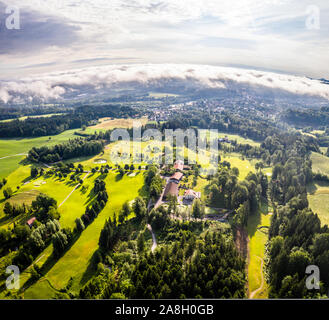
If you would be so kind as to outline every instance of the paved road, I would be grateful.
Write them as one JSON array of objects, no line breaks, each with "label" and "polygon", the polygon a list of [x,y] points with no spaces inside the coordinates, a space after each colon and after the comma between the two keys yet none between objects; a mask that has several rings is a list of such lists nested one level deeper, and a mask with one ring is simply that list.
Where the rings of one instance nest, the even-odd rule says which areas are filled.
[{"label": "paved road", "polygon": [[151,225],[148,224],[147,227],[149,231],[150,231],[152,236],[153,244],[151,248],[151,250],[153,253],[156,248],[157,246],[156,238],[151,226]]}]

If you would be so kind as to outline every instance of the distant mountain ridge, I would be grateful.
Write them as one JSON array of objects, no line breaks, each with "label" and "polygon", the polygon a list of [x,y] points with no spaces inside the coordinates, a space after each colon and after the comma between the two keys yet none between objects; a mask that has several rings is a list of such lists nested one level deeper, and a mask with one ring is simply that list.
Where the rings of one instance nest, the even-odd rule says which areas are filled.
[{"label": "distant mountain ridge", "polygon": [[152,91],[202,96],[202,94],[219,96],[229,94],[241,94],[262,97],[273,97],[273,99],[285,99],[292,100],[298,97],[310,98],[316,101],[329,101],[329,80],[323,79],[319,80],[283,74],[253,70],[205,65],[165,64],[141,64],[137,65],[113,65],[54,73],[13,81],[0,81],[0,101],[3,105],[14,104],[52,103],[78,99],[88,99],[96,97],[115,97],[124,92],[129,92],[143,94]]}]

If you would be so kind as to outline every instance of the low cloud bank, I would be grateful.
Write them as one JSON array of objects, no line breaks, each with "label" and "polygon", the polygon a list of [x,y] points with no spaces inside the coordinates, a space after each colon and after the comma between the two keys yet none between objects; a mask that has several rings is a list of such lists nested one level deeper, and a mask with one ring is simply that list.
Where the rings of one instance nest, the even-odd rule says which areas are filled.
[{"label": "low cloud bank", "polygon": [[165,87],[169,81],[179,81],[193,84],[201,89],[230,89],[233,85],[236,89],[240,85],[286,91],[288,93],[300,95],[307,95],[321,97],[329,100],[329,86],[318,80],[313,80],[308,78],[282,74],[244,69],[198,65],[152,64],[140,65],[115,65],[95,67],[54,73],[12,81],[0,81],[0,100],[4,103],[27,102],[35,100],[44,101],[63,99],[66,94],[74,93],[81,94],[87,89],[99,90],[120,88],[125,86],[150,88],[155,87]]}]

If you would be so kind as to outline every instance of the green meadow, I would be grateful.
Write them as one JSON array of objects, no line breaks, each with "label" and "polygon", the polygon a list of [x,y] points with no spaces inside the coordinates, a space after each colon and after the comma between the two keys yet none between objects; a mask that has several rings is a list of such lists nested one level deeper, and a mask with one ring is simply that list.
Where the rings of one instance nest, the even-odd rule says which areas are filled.
[{"label": "green meadow", "polygon": [[312,152],[311,156],[313,172],[317,173],[321,173],[329,176],[329,157],[323,155],[318,153]]},{"label": "green meadow", "polygon": [[228,134],[223,132],[219,132],[219,138],[223,138],[226,136],[229,140],[233,141],[236,140],[238,144],[248,144],[252,146],[256,146],[259,147],[261,143],[255,141],[251,139],[243,137],[237,134]]},{"label": "green meadow", "polygon": [[249,240],[249,251],[248,256],[249,260],[248,267],[248,280],[249,296],[253,298],[258,299],[267,298],[268,292],[268,288],[267,284],[265,280],[264,271],[264,261],[265,245],[268,239],[268,228],[270,225],[270,219],[269,208],[264,204],[255,214],[249,216],[247,229]]},{"label": "green meadow", "polygon": [[[24,296],[27,299],[44,299],[53,297],[55,292],[54,288],[60,289],[67,284],[73,274],[73,283],[72,290],[79,290],[90,278],[94,271],[89,268],[93,254],[98,246],[99,235],[104,225],[106,219],[113,217],[114,213],[118,213],[122,205],[125,201],[132,200],[143,192],[143,185],[144,181],[143,174],[139,173],[134,177],[130,177],[126,175],[119,179],[117,173],[111,172],[105,179],[109,196],[109,200],[105,208],[94,221],[91,225],[90,224],[70,249],[65,254],[48,272],[45,277],[41,278],[37,283],[33,285],[25,291]],[[49,281],[53,285],[49,286]]]},{"label": "green meadow", "polygon": [[49,146],[64,142],[72,138],[76,137],[73,133],[77,130],[69,130],[55,136],[50,136],[34,138],[26,138],[4,139],[0,139],[0,178],[7,177],[10,173],[14,171],[20,167],[20,162],[25,158],[24,154],[27,154],[29,150],[33,147],[40,147],[45,145]]},{"label": "green meadow", "polygon": [[313,211],[314,213],[318,214],[319,217],[321,221],[322,225],[327,224],[329,227],[329,183],[318,182],[316,183],[308,186],[308,199],[310,207]]},{"label": "green meadow", "polygon": [[[244,180],[250,171],[251,172],[256,172],[255,165],[258,161],[254,159],[248,159],[238,154],[234,153],[226,154],[228,153],[224,154],[221,154],[221,161],[226,161],[231,163],[231,168],[235,167],[239,169],[239,178],[240,180]],[[267,167],[261,170],[267,175],[270,176],[272,171],[272,167]]]},{"label": "green meadow", "polygon": [[[70,174],[65,179],[45,174],[34,179],[30,177],[31,166],[22,163],[26,153],[33,147],[48,146],[64,142],[75,137],[74,132],[77,130],[70,130],[56,136],[20,139],[0,139],[0,178],[6,177],[8,181],[6,187],[11,187],[15,194],[7,201],[17,205],[30,204],[41,192],[57,200],[58,210],[61,216],[59,220],[62,228],[68,227],[72,229],[75,225],[76,218],[81,216],[92,199],[92,189],[96,178],[105,179],[109,200],[105,207],[94,221],[78,236],[62,257],[57,260],[52,256],[52,248],[51,244],[41,252],[34,262],[42,271],[44,276],[35,283],[30,282],[30,274],[28,269],[23,272],[21,280],[24,287],[24,299],[42,299],[53,298],[56,292],[66,286],[68,281],[72,281],[71,291],[78,292],[96,271],[92,267],[93,256],[98,247],[99,235],[107,219],[120,211],[124,202],[132,200],[145,192],[143,187],[144,181],[143,170],[136,170],[139,165],[146,165],[143,163],[136,165],[133,174],[126,174],[120,178],[116,168],[112,168],[106,176],[98,173],[81,173],[79,178],[84,179],[82,186],[77,187],[77,183],[70,180]],[[258,258],[264,256],[264,246],[268,236],[258,226],[267,226],[269,222],[269,217],[264,208],[254,216],[250,217],[248,224],[248,232],[250,240],[249,287],[250,291],[257,290],[262,282],[260,276],[262,272]],[[94,157],[84,157],[68,160],[76,165],[81,163],[88,172],[93,168],[108,164],[112,167],[116,164],[111,161],[111,156],[116,150],[120,150],[120,143],[114,143],[106,146],[104,152]],[[238,179],[243,180],[250,171],[256,172],[255,167],[256,160],[245,158],[238,154],[230,153],[221,154],[222,159],[231,163],[231,167],[237,167],[240,173]],[[6,202],[1,191],[0,196],[0,228],[12,228],[14,220],[22,222],[31,217],[19,217],[7,220],[3,212],[3,207]],[[209,181],[199,176],[194,190],[202,192],[202,199],[206,198],[206,189]],[[235,140],[239,143],[246,143],[256,146],[260,143],[235,135],[227,135],[230,140]],[[152,154],[149,147],[150,142],[141,142],[142,153]],[[265,283],[263,288],[254,297],[265,297],[267,293]],[[271,175],[271,168],[264,168],[264,173]],[[127,153],[134,154],[132,144],[130,149],[126,149]],[[96,163],[100,159],[105,159],[105,163]],[[121,142],[121,148],[125,149],[125,142]],[[187,182],[192,183],[192,175]],[[125,162],[130,164],[130,159]],[[219,136],[224,138],[225,134]]]},{"label": "green meadow", "polygon": [[[317,213],[321,221],[322,225],[326,224],[329,225],[329,184],[321,182],[316,182],[310,185],[309,185],[307,189],[308,193],[308,199],[310,207],[315,213]],[[317,173],[321,173],[329,176],[329,157],[316,153],[312,152],[311,156],[313,172]]]}]

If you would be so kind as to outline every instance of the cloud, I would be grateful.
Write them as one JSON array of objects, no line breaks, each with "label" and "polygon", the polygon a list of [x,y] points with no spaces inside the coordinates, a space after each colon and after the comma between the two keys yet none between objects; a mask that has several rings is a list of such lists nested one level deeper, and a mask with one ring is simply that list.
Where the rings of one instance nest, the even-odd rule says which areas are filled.
[{"label": "cloud", "polygon": [[[183,63],[225,65],[233,64],[240,65],[249,65],[269,70],[273,69],[315,77],[325,77],[328,73],[328,61],[329,4],[327,0],[254,0],[233,1],[229,0],[87,0],[61,0],[51,1],[29,0],[0,0],[7,4],[20,6],[23,16],[22,22],[27,23],[24,29],[12,34],[13,38],[6,37],[4,44],[0,49],[10,54],[1,56],[0,67],[4,64],[17,66],[51,62],[55,60],[59,65],[47,67],[47,71],[58,70],[58,66],[62,65],[64,69],[95,65],[102,62],[98,57],[135,57],[139,59],[129,62],[152,63]],[[321,15],[321,30],[308,30],[305,25],[307,14],[306,10],[310,3],[318,5]],[[20,70],[2,70],[2,78],[14,77],[22,72],[31,74],[40,70]],[[117,63],[129,63],[122,59]],[[5,31],[0,29],[0,37]]]},{"label": "cloud", "polygon": [[77,64],[84,63],[88,63],[93,62],[91,63],[98,62],[107,62],[116,61],[133,60],[138,60],[138,58],[128,57],[116,57],[112,58],[104,57],[99,57],[101,58],[82,59],[71,61],[71,63],[75,63]]},{"label": "cloud", "polygon": [[164,87],[173,80],[188,84],[200,89],[209,88],[214,89],[237,88],[241,85],[248,85],[253,88],[264,88],[272,90],[282,90],[288,93],[300,95],[309,95],[321,97],[329,100],[329,86],[317,80],[297,76],[252,70],[204,65],[150,64],[137,64],[133,65],[113,65],[58,72],[36,77],[25,78],[18,81],[0,81],[0,98],[4,103],[21,101],[23,99],[30,101],[36,99],[40,101],[55,100],[64,98],[66,94],[79,94],[91,89],[95,91],[102,89],[118,89],[129,85],[133,87]]},{"label": "cloud", "polygon": [[16,30],[9,30],[4,26],[4,22],[8,15],[5,15],[5,10],[6,6],[0,2],[0,20],[3,24],[0,28],[0,55],[11,54],[17,54],[38,52],[43,49],[54,46],[63,47],[70,45],[79,39],[78,31],[81,29],[77,26],[71,24],[68,19],[64,18],[40,13],[32,10],[26,11],[25,9],[21,9],[19,14],[20,20],[20,29]]}]

